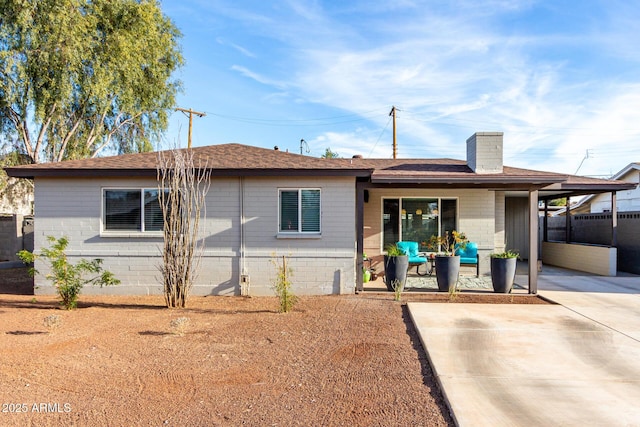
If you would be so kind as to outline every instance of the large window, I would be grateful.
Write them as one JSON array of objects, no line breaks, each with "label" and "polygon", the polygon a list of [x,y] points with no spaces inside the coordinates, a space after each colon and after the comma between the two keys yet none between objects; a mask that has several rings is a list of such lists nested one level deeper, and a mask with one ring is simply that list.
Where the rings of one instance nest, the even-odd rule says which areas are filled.
[{"label": "large window", "polygon": [[103,230],[108,231],[130,231],[147,232],[162,231],[164,224],[161,207],[159,201],[159,189],[103,189]]},{"label": "large window", "polygon": [[417,241],[421,251],[428,251],[427,244],[431,236],[443,235],[456,229],[457,209],[457,199],[430,198],[392,198],[383,200],[383,249],[390,244],[394,244],[399,241]]},{"label": "large window", "polygon": [[279,232],[284,233],[312,233],[319,234],[321,230],[320,190],[318,189],[281,189],[279,192]]}]

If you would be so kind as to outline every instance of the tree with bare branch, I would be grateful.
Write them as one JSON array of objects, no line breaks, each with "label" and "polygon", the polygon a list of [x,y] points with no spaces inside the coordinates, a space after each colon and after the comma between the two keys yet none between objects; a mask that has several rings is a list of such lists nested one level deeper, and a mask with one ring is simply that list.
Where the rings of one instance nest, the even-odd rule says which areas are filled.
[{"label": "tree with bare branch", "polygon": [[163,278],[165,302],[168,308],[184,308],[198,271],[204,248],[204,240],[198,241],[200,220],[206,218],[206,196],[210,187],[210,172],[206,164],[195,166],[193,152],[189,149],[158,152],[158,162],[157,171],[159,187],[158,198],[164,220],[163,235],[162,263],[159,267]]}]

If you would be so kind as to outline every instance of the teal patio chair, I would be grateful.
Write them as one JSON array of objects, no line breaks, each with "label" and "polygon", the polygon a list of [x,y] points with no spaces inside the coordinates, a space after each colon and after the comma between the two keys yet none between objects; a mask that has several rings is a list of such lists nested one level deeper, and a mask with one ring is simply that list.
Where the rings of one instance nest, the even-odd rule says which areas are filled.
[{"label": "teal patio chair", "polygon": [[[416,266],[416,273],[421,276],[425,276],[428,272],[427,265],[427,256],[423,253],[419,252],[418,242],[410,241],[401,241],[396,244],[399,249],[408,257],[409,266]],[[420,273],[419,269],[421,266],[425,266],[425,273]]]},{"label": "teal patio chair", "polygon": [[477,243],[471,242],[467,242],[466,246],[463,248],[456,246],[455,255],[460,256],[460,265],[476,265],[476,276],[479,277],[479,256],[478,252]]}]

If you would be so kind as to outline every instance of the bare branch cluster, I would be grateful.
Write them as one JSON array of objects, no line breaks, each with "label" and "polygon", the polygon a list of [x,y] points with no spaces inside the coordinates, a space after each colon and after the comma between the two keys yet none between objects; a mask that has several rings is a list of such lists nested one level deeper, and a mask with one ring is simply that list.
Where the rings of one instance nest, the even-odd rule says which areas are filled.
[{"label": "bare branch cluster", "polygon": [[191,289],[196,278],[204,248],[204,241],[198,241],[200,220],[206,216],[206,196],[210,187],[210,172],[206,164],[194,166],[193,150],[174,150],[167,152],[159,152],[157,169],[159,188],[158,197],[164,220],[163,235],[162,264],[159,268],[163,276],[165,301],[168,307],[185,307]]}]

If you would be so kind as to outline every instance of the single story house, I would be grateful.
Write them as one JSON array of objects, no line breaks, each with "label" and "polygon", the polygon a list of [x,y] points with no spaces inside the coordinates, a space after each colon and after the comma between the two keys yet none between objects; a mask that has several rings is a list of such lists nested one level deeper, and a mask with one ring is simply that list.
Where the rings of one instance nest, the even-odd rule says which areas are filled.
[{"label": "single story house", "polygon": [[[538,226],[538,201],[569,195],[619,191],[634,188],[633,184],[502,166],[503,133],[482,131],[467,139],[467,159],[324,159],[237,144],[229,144],[192,148],[196,165],[204,163],[211,172],[211,187],[206,200],[206,219],[201,222],[205,248],[199,274],[192,295],[272,295],[271,285],[275,274],[272,259],[286,255],[292,269],[295,294],[350,294],[362,289],[363,252],[374,259],[382,254],[386,244],[402,240],[424,241],[431,235],[457,229],[479,245],[481,275],[489,273],[489,254],[506,248],[518,250],[530,260],[529,292],[537,293]],[[9,176],[35,179],[35,247],[38,252],[46,243],[46,235],[70,237],[69,255],[74,258],[102,258],[107,269],[123,282],[117,287],[84,290],[90,292],[129,294],[161,293],[162,283],[159,271],[162,224],[154,220],[158,211],[157,152],[12,167],[7,169]],[[52,286],[41,277],[36,279],[37,294],[53,294]]]}]

